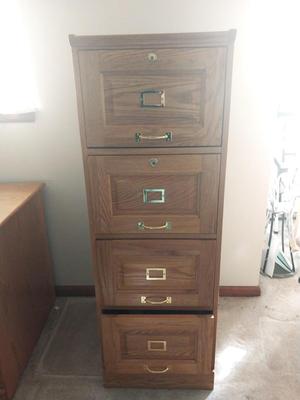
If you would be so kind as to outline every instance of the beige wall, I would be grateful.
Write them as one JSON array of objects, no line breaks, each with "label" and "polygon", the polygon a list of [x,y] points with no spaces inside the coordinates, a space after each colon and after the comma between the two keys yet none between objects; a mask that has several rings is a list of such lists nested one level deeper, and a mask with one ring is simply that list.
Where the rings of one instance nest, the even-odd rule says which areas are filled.
[{"label": "beige wall", "polygon": [[88,223],[77,114],[71,52],[67,34],[116,34],[226,30],[234,27],[238,30],[236,44],[233,77],[231,116],[226,185],[221,274],[221,284],[226,285],[254,285],[258,284],[260,256],[262,243],[268,178],[268,160],[266,154],[266,130],[273,111],[272,107],[266,107],[270,89],[267,85],[262,59],[265,55],[264,46],[268,46],[264,23],[271,1],[237,0],[54,0],[20,0],[31,43],[41,104],[36,123],[0,125],[0,180],[43,180],[47,183],[46,203],[50,240],[55,266],[57,284],[89,284],[91,280],[91,263],[89,251]]}]

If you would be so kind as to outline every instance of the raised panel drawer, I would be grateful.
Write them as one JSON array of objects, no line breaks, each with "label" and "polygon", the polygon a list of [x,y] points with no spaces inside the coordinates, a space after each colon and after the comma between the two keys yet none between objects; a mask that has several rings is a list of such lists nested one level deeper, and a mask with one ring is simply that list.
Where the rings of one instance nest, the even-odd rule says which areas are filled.
[{"label": "raised panel drawer", "polygon": [[226,49],[221,47],[212,48],[116,50],[80,51],[79,56],[81,89],[85,127],[85,134],[88,147],[121,147],[220,146],[222,142],[224,86],[225,78]]},{"label": "raised panel drawer", "polygon": [[96,245],[97,253],[97,280],[101,288],[104,307],[142,307],[146,308],[193,307],[206,310],[213,310],[213,296],[215,269],[216,242],[212,240],[166,240],[98,240]]},{"label": "raised panel drawer", "polygon": [[212,383],[213,371],[212,357],[213,353],[214,319],[211,315],[138,315],[104,315],[102,319],[102,326],[104,361],[106,366],[105,373],[105,380],[108,385],[127,380],[127,385],[139,386],[144,384],[168,384],[177,382],[179,384],[190,379],[196,386],[206,381],[207,388]]},{"label": "raised panel drawer", "polygon": [[134,233],[138,235],[156,234],[160,233],[167,234],[177,233],[186,234],[216,234],[220,159],[220,155],[216,154],[170,155],[153,155],[148,156],[142,155],[120,156],[89,156],[87,162],[91,196],[92,221],[94,233],[107,234]]}]

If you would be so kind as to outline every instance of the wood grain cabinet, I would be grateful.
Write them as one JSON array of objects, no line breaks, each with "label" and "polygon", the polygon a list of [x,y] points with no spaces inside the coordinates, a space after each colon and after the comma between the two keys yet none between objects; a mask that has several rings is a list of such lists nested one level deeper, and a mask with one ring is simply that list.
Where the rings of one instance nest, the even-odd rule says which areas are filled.
[{"label": "wood grain cabinet", "polygon": [[141,315],[130,316],[120,315],[105,315],[102,320],[106,385],[111,386],[119,385],[126,386],[173,387],[202,387],[203,384],[212,385],[213,352],[214,320],[213,316],[185,315],[149,315],[145,316]]},{"label": "wood grain cabinet", "polygon": [[225,32],[108,36],[70,36],[73,55],[83,156],[87,191],[97,299],[97,315],[99,322],[104,364],[104,384],[108,386],[205,388],[212,389],[214,379],[214,366],[223,200],[230,97],[231,75],[235,30]]},{"label": "wood grain cabinet", "polygon": [[213,310],[213,304],[216,250],[216,240],[160,240],[153,239],[149,240],[98,240],[96,245],[97,257],[97,266],[96,275],[98,284],[101,288],[103,306],[111,307],[134,306],[147,308],[152,307],[154,302],[160,302],[162,308],[169,308],[175,306],[179,308],[188,306],[206,310]]},{"label": "wood grain cabinet", "polygon": [[0,400],[12,399],[17,387],[18,381],[29,359],[53,304],[55,299],[52,263],[48,246],[42,192],[43,184],[37,183],[16,183],[6,184],[2,183],[0,187]]},{"label": "wood grain cabinet", "polygon": [[[179,233],[216,234],[220,160],[220,156],[215,154],[209,155],[200,154],[184,155],[159,155],[152,154],[145,156],[140,155],[122,156],[90,156],[87,160],[91,200],[92,221],[94,232],[102,234],[112,233],[116,234],[127,233],[134,233],[139,236],[155,230],[168,234]],[[164,228],[156,229],[157,227],[165,224]]]}]

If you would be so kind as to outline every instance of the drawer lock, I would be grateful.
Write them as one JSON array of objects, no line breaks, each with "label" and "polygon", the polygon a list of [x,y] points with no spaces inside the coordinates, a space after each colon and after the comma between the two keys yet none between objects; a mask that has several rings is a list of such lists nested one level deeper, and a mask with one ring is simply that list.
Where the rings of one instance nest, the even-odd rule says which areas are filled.
[{"label": "drawer lock", "polygon": [[153,62],[157,61],[158,58],[156,53],[151,52],[149,53],[148,53],[147,57],[149,62]]}]

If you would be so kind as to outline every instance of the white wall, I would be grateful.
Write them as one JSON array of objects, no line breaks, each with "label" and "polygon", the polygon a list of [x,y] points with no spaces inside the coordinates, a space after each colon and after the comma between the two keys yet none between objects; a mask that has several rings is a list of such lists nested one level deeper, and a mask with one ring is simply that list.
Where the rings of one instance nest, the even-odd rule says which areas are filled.
[{"label": "white wall", "polygon": [[221,274],[221,285],[258,285],[260,256],[262,243],[268,179],[268,159],[266,153],[266,134],[273,110],[273,104],[267,102],[271,95],[272,85],[268,86],[268,76],[264,67],[269,45],[267,34],[269,30],[265,25],[271,1],[238,0],[115,0],[19,0],[31,43],[39,93],[42,107],[35,123],[0,125],[0,180],[44,180],[47,185],[46,200],[47,216],[57,284],[89,284],[92,280],[85,192],[82,164],[71,53],[67,34],[121,34],[226,30],[235,27],[238,31],[235,49],[230,130],[226,183]]}]

